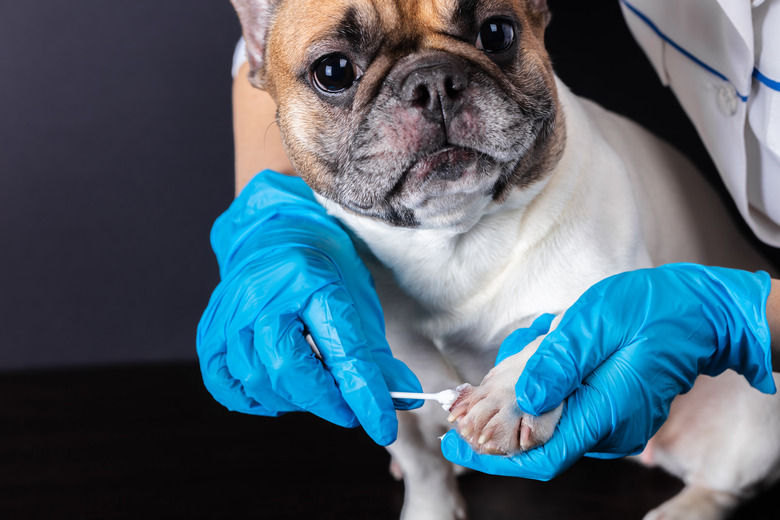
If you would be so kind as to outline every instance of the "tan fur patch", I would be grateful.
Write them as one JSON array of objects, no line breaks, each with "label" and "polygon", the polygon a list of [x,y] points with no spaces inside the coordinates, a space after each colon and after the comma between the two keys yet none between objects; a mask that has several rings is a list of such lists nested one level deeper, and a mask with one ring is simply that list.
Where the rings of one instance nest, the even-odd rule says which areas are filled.
[{"label": "tan fur patch", "polygon": [[[283,0],[276,11],[265,48],[264,86],[279,105],[279,123],[288,155],[295,167],[314,190],[337,200],[333,179],[338,174],[351,146],[347,137],[370,108],[377,93],[384,87],[386,78],[399,60],[420,53],[441,51],[460,57],[480,67],[511,96],[529,99],[543,90],[549,91],[553,105],[558,104],[553,71],[544,46],[545,13],[538,9],[539,0]],[[312,67],[320,57],[333,53],[345,54],[365,72],[347,110],[322,100],[308,82]],[[557,110],[556,123],[549,129],[552,133],[537,142],[520,164],[516,178],[506,178],[495,187],[495,198],[502,199],[510,187],[531,182],[554,164],[563,142],[563,125]],[[487,18],[506,16],[517,20],[518,57],[509,65],[493,61],[474,45],[480,26]]]}]

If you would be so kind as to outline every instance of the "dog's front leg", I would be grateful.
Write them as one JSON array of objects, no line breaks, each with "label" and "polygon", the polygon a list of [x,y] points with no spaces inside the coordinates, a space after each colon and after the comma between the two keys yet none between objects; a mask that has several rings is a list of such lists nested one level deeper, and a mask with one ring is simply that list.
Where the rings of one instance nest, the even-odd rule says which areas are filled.
[{"label": "dog's front leg", "polygon": [[[458,488],[453,464],[441,456],[438,436],[443,435],[445,429],[441,425],[441,421],[435,418],[443,413],[437,403],[427,403],[421,410],[398,413],[399,425],[398,440],[387,448],[393,458],[393,464],[397,466],[395,475],[399,467],[404,482],[405,492],[403,509],[401,516],[401,520],[462,520],[466,518],[466,506]],[[428,407],[439,408],[432,410]]]},{"label": "dog's front leg", "polygon": [[490,371],[479,386],[465,388],[453,406],[449,418],[451,422],[457,421],[457,432],[470,444],[476,452],[486,454],[509,455],[530,449],[545,443],[551,438],[562,412],[563,404],[553,410],[539,416],[535,416],[522,412],[516,402],[515,385],[529,358],[536,350],[542,338],[538,338],[518,353],[505,359]]}]

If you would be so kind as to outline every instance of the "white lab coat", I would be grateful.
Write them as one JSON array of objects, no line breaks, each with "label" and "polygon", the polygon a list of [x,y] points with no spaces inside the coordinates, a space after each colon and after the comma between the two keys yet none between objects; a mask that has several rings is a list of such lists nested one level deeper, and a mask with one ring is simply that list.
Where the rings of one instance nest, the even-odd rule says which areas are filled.
[{"label": "white lab coat", "polygon": [[744,219],[759,238],[770,245],[780,248],[780,0],[644,0],[619,0],[629,28],[651,61],[662,82],[670,87],[696,128]]}]

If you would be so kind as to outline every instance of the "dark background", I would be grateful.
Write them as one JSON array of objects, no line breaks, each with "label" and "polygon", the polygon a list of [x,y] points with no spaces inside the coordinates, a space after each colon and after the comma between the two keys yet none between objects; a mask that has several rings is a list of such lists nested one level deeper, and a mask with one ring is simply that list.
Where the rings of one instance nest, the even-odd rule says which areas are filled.
[{"label": "dark background", "polygon": [[219,276],[209,244],[210,225],[233,197],[230,57],[241,30],[228,0],[73,0],[0,0],[0,368],[189,359],[194,356],[195,325]]},{"label": "dark background", "polygon": [[[218,278],[208,239],[211,224],[232,200],[233,174],[230,99],[232,49],[241,31],[228,0],[70,0],[0,0],[0,369],[193,359],[196,323]],[[574,90],[644,123],[688,153],[717,183],[717,178],[694,132],[629,35],[619,11],[618,1],[570,2],[550,1],[554,16],[547,37],[557,71]]]}]

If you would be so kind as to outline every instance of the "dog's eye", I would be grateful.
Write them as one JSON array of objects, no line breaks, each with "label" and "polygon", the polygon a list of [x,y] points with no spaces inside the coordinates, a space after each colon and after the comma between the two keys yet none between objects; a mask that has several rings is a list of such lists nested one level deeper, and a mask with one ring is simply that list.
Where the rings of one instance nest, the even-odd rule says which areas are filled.
[{"label": "dog's eye", "polygon": [[490,18],[483,24],[477,37],[476,46],[479,50],[490,53],[497,52],[501,52],[509,48],[514,41],[515,36],[512,24],[507,20],[500,18]]},{"label": "dog's eye", "polygon": [[315,64],[312,70],[312,75],[316,86],[325,92],[330,93],[337,93],[345,90],[351,87],[354,82],[359,78],[361,72],[347,57],[341,54],[330,54],[318,60]]}]

